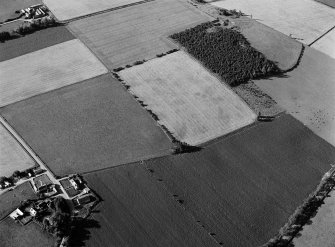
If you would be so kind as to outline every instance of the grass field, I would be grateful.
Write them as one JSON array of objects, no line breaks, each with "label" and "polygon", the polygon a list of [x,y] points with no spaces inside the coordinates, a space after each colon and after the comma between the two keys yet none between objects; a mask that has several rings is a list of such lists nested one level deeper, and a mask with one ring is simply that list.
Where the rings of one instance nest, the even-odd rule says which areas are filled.
[{"label": "grass field", "polygon": [[154,177],[161,180],[156,182],[165,184],[170,192],[184,201],[185,211],[193,214],[208,231],[215,234],[215,239],[219,242],[223,242],[223,246],[260,246],[277,234],[280,227],[284,225],[291,214],[316,187],[324,173],[330,169],[330,163],[334,163],[335,155],[335,149],[326,142],[312,133],[309,129],[289,115],[283,115],[270,123],[260,123],[244,132],[240,132],[205,148],[200,152],[175,156],[170,156],[144,162],[145,166],[151,171]]},{"label": "grass field", "polygon": [[75,39],[21,56],[0,63],[1,78],[0,87],[0,107],[12,103],[52,90],[87,79],[106,73],[108,71],[91,52],[80,41]]},{"label": "grass field", "polygon": [[324,4],[333,8],[335,8],[335,0],[316,0],[316,1]]},{"label": "grass field", "polygon": [[317,246],[324,247],[330,247],[334,246],[335,237],[333,233],[335,228],[335,193],[334,191],[330,193],[330,197],[327,197],[324,202],[325,204],[321,206],[317,213],[315,217],[311,219],[312,223],[304,226],[300,236],[294,239],[294,247],[313,247]]},{"label": "grass field", "polygon": [[1,247],[25,247],[29,246],[40,247],[50,247],[54,246],[55,238],[42,231],[41,227],[35,223],[31,223],[22,227],[19,223],[15,223],[10,217],[0,223],[0,239]]},{"label": "grass field", "polygon": [[319,37],[332,27],[334,26],[335,20],[335,10],[317,2],[310,0],[260,0],[256,1],[250,0],[225,0],[223,1],[218,1],[211,3],[215,6],[230,9],[235,9],[240,10],[246,14],[251,15],[255,19],[287,35],[292,34],[292,37],[302,39],[301,41],[306,44],[309,44]]},{"label": "grass field", "polygon": [[328,33],[323,37],[310,46],[330,56],[335,59],[335,29],[334,29]]},{"label": "grass field", "polygon": [[32,159],[23,149],[20,145],[13,137],[4,127],[1,123],[0,126],[0,176],[5,176],[7,177],[12,175],[15,170],[21,171],[34,166],[35,162]]},{"label": "grass field", "polygon": [[[88,186],[99,193],[103,200],[96,210],[98,212],[93,214],[91,219],[98,222],[99,228],[93,228],[89,229],[91,238],[85,241],[85,246],[93,247],[100,246],[113,246],[117,247],[130,246],[144,246],[149,247],[164,246],[171,247],[176,246],[180,247],[199,246],[207,247],[219,246],[201,226],[184,210],[166,190],[162,185],[157,184],[155,179],[142,167],[135,164],[128,164],[130,165],[115,168],[102,172],[89,174],[84,177],[88,184]],[[82,232],[75,233],[74,236],[81,239]]]},{"label": "grass field", "polygon": [[172,145],[169,139],[151,117],[120,84],[108,74],[66,87],[19,102],[0,109],[1,114],[32,148],[56,175],[64,175],[74,173],[80,173],[118,165],[152,157],[164,155],[171,152]]},{"label": "grass field", "polygon": [[87,0],[44,0],[44,2],[56,17],[58,20],[62,21],[82,16],[90,14],[108,9],[115,8],[126,5],[134,3],[141,1],[142,0],[115,0],[111,1],[105,0],[93,0],[95,1]]},{"label": "grass field", "polygon": [[286,76],[279,78],[274,78],[254,81],[263,91],[269,95],[280,105],[295,117],[307,126],[318,135],[326,140],[330,143],[335,146],[335,78],[335,59],[332,58],[312,48],[306,47],[302,60],[298,67],[292,71],[288,72]]},{"label": "grass field", "polygon": [[49,28],[41,30],[25,36],[16,39],[10,40],[0,44],[0,48],[2,52],[0,54],[0,62],[20,56],[32,52],[67,41],[75,38],[66,28],[62,26],[57,27]]},{"label": "grass field", "polygon": [[[33,188],[29,181],[24,183],[20,185],[19,185],[14,189],[12,191],[8,191],[0,195],[0,220],[7,216],[8,215],[19,206],[20,206],[20,202],[25,200],[28,199],[37,199],[37,197],[33,190]],[[1,230],[0,233],[1,235]]]},{"label": "grass field", "polygon": [[42,0],[0,0],[0,7],[1,5],[0,12],[0,22],[2,22],[8,19],[8,18],[12,18],[17,16],[17,14],[15,14],[15,11],[18,10],[29,7],[29,6],[42,3]]},{"label": "grass field", "polygon": [[187,3],[183,3],[177,0],[159,0],[130,7],[91,17],[69,23],[69,26],[77,36],[101,58],[110,69],[125,65],[130,64],[138,60],[148,59],[153,57],[157,54],[165,52],[177,46],[165,38],[174,32],[199,23],[209,19],[192,8]]},{"label": "grass field", "polygon": [[254,112],[229,88],[212,75],[197,62],[185,53],[181,51],[159,58],[151,60],[141,65],[135,66],[121,71],[120,75],[130,87],[130,92],[135,95],[146,104],[148,109],[152,110],[159,118],[159,123],[167,127],[167,128],[177,140],[193,145],[198,145],[226,134],[252,123],[256,117]]}]

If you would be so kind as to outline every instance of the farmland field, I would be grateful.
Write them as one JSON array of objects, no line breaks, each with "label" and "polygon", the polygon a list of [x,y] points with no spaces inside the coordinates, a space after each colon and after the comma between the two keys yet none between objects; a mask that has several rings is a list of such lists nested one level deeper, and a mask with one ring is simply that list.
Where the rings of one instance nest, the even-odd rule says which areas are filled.
[{"label": "farmland field", "polygon": [[114,1],[106,0],[93,0],[95,1],[89,0],[44,0],[44,2],[56,17],[58,20],[62,21],[82,16],[90,14],[108,9],[117,8],[126,5],[136,3],[142,0],[112,0]]},{"label": "farmland field", "polygon": [[123,87],[120,83],[107,74],[102,76],[91,79],[19,102],[0,109],[1,114],[8,122],[22,137],[48,166],[55,173],[62,176],[73,173],[80,173],[113,166],[171,153],[172,144],[169,139],[151,117]]},{"label": "farmland field", "polygon": [[251,15],[255,19],[287,35],[292,35],[292,37],[302,39],[301,41],[306,44],[310,44],[311,43],[335,25],[335,10],[329,7],[311,0],[260,0],[256,1],[250,0],[225,0],[223,1],[218,1],[211,3],[215,6],[230,9],[235,9],[240,10],[246,14]]},{"label": "farmland field", "polygon": [[[165,246],[177,247],[201,246],[206,247],[219,246],[201,226],[176,202],[172,195],[168,193],[162,185],[157,184],[155,179],[144,168],[135,164],[128,164],[128,165],[111,169],[101,172],[85,175],[84,179],[88,182],[88,186],[99,193],[103,200],[98,206],[97,213],[93,213],[91,219],[98,222],[99,228],[89,228],[91,238],[85,241],[85,246],[94,247],[113,246],[117,247],[130,246],[144,246],[148,247]],[[75,233],[74,236],[80,238],[81,232]]]},{"label": "farmland field", "polygon": [[108,71],[91,52],[78,40],[75,39],[30,53],[25,55],[1,62],[0,65],[0,75],[2,79],[0,83],[0,107],[12,103],[52,90],[87,79],[106,73]]},{"label": "farmland field", "polygon": [[335,59],[328,56],[323,53],[311,48],[306,47],[303,57],[298,67],[292,71],[287,73],[285,77],[260,80],[255,80],[256,85],[260,87],[263,91],[272,97],[276,102],[318,135],[330,143],[335,146],[335,70]]},{"label": "farmland field", "polygon": [[309,129],[289,115],[282,115],[271,123],[260,123],[244,132],[240,132],[212,145],[208,146],[200,152],[195,153],[164,157],[143,162],[145,167],[151,171],[154,177],[161,180],[156,182],[165,184],[170,193],[176,195],[184,201],[185,211],[193,214],[208,231],[215,234],[215,239],[219,242],[223,242],[223,246],[260,246],[276,235],[281,226],[285,224],[288,218],[310,193],[315,189],[324,173],[328,171],[335,158],[335,149],[326,142],[312,133]]},{"label": "farmland field", "polygon": [[335,0],[316,0],[316,1],[324,4],[333,8],[335,8]]},{"label": "farmland field", "polygon": [[0,12],[0,22],[2,22],[10,18],[16,17],[15,11],[24,8],[30,7],[31,5],[40,4],[42,3],[42,0],[0,0],[0,7],[1,5]]},{"label": "farmland field", "polygon": [[334,29],[328,33],[323,37],[310,46],[330,56],[335,59],[335,29]]},{"label": "farmland field", "polygon": [[25,36],[23,36],[17,39],[9,40],[3,43],[0,43],[0,51],[1,49],[0,58],[0,62],[6,60],[10,59],[32,52],[67,41],[75,38],[66,28],[62,26],[57,27],[49,28],[41,30]]},{"label": "farmland field", "polygon": [[86,45],[92,49],[94,53],[104,61],[108,68],[112,69],[132,63],[138,60],[148,59],[153,57],[157,54],[176,48],[176,45],[166,39],[170,33],[180,30],[180,31],[186,28],[208,20],[208,17],[201,14],[186,3],[183,3],[177,0],[161,0],[141,4],[135,6],[122,9],[72,22],[68,25],[72,30]]},{"label": "farmland field", "polygon": [[31,223],[27,225],[23,226],[18,223],[15,223],[10,217],[0,223],[0,239],[1,247],[25,247],[29,246],[38,247],[49,247],[54,246],[55,238],[42,231],[42,228],[35,223]]},{"label": "farmland field", "polygon": [[24,183],[20,185],[19,185],[14,189],[12,191],[8,191],[0,195],[0,220],[7,216],[8,215],[19,206],[20,206],[20,202],[23,201],[27,199],[37,199],[37,197],[33,190],[33,188],[29,181]]},{"label": "farmland field", "polygon": [[193,145],[198,145],[226,134],[252,123],[256,117],[255,113],[229,88],[212,75],[197,62],[186,54],[186,53],[179,51],[160,58],[154,59],[147,62],[121,71],[120,74],[125,83],[130,86],[130,91],[146,104],[148,109],[152,110],[159,118],[159,123],[167,127],[167,128],[177,140]]},{"label": "farmland field", "polygon": [[5,176],[7,177],[12,175],[15,170],[21,171],[32,167],[36,164],[32,159],[24,150],[11,134],[8,132],[2,124],[0,124],[0,177]]}]

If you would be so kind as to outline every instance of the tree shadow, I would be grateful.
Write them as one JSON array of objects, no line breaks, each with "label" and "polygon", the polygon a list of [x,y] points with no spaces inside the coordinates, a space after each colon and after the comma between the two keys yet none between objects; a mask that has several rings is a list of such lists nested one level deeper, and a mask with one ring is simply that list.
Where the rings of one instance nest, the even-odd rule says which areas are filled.
[{"label": "tree shadow", "polygon": [[73,220],[72,227],[71,236],[69,240],[69,246],[74,247],[79,247],[86,246],[85,243],[91,236],[90,229],[95,228],[99,228],[101,227],[99,222],[91,218],[85,218],[87,219],[81,218],[76,218]]}]

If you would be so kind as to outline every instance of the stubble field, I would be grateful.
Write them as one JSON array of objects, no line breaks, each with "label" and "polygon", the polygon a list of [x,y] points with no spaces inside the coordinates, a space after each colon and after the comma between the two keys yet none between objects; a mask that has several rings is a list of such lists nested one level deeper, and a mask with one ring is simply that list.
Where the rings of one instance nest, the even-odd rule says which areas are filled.
[{"label": "stubble field", "polygon": [[250,0],[225,0],[223,1],[216,1],[212,3],[215,6],[230,9],[235,9],[240,10],[244,13],[250,15],[255,19],[287,35],[292,34],[292,37],[302,39],[300,41],[306,44],[310,44],[311,43],[327,31],[334,26],[335,18],[335,10],[329,7],[312,0],[260,0],[256,1]]},{"label": "stubble field", "polygon": [[213,232],[218,242],[222,242],[224,246],[260,246],[276,235],[281,226],[285,224],[288,218],[316,186],[325,172],[329,170],[335,158],[335,151],[333,147],[315,135],[306,127],[289,115],[283,115],[270,123],[261,123],[245,131],[234,134],[208,147],[197,153],[165,157],[144,162],[145,166],[151,171],[154,177],[161,180],[156,182],[165,184],[171,194],[175,194],[184,201],[185,210],[193,214],[209,232]]},{"label": "stubble field", "polygon": [[147,105],[146,108],[149,109],[158,116],[159,120],[158,122],[166,127],[176,139],[191,145],[198,145],[229,133],[252,123],[256,117],[255,113],[229,88],[206,70],[199,63],[183,52],[179,51],[160,58],[151,60],[141,65],[135,66],[121,71],[120,75],[130,87],[129,91],[136,96]]},{"label": "stubble field", "polygon": [[0,107],[12,103],[52,90],[87,79],[106,73],[108,71],[93,54],[80,41],[75,39],[43,49],[18,57],[4,61],[0,63],[0,76],[2,79],[0,83]]},{"label": "stubble field", "polygon": [[90,47],[97,56],[101,58],[109,69],[112,69],[129,64],[133,64],[135,61],[152,58],[157,54],[163,53],[176,47],[176,45],[164,38],[175,32],[208,20],[208,18],[198,12],[186,3],[183,3],[177,0],[159,0],[138,5],[122,9],[72,22],[69,25],[70,29],[89,47]]},{"label": "stubble field", "polygon": [[102,76],[91,79],[19,102],[0,109],[1,115],[5,117],[8,122],[23,138],[55,174],[62,176],[73,173],[80,173],[114,166],[144,159],[165,155],[171,153],[172,144],[166,135],[150,116],[123,87],[120,83],[107,74]]},{"label": "stubble field", "polygon": [[[206,247],[219,246],[201,226],[181,207],[178,204],[162,185],[156,184],[156,180],[142,167],[135,164],[128,164],[128,165],[111,169],[101,172],[89,174],[84,177],[88,184],[88,186],[99,193],[103,200],[98,206],[97,213],[92,214],[91,219],[97,221],[98,228],[94,228],[88,229],[91,237],[85,242],[85,246],[97,247],[98,246],[111,246],[115,247],[132,246],[146,246],[150,247],[163,246],[171,247],[176,246],[184,247],[193,246],[201,246]],[[79,232],[73,235],[80,240],[82,233]]]},{"label": "stubble field", "polygon": [[7,177],[12,175],[15,170],[21,171],[29,168],[34,166],[35,162],[32,159],[24,150],[20,145],[14,138],[5,128],[1,123],[0,125],[0,177],[5,176]]}]

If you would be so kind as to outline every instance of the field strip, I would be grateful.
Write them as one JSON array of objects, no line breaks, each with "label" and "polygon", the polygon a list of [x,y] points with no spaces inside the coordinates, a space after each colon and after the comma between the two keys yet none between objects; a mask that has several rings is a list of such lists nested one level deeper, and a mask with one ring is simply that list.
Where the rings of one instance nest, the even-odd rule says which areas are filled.
[{"label": "field strip", "polygon": [[253,123],[256,117],[255,113],[229,88],[212,75],[196,61],[183,52],[179,51],[161,58],[151,60],[141,65],[135,66],[121,71],[120,76],[125,80],[125,84],[130,86],[129,91],[141,100],[145,104],[147,109],[152,111],[159,118],[158,122],[162,125],[166,127],[177,140],[193,145],[199,145]]},{"label": "field strip", "polygon": [[90,51],[81,41],[75,39],[14,58],[0,63],[0,75],[2,79],[0,83],[0,107],[49,91],[68,85],[109,72],[104,66]]},{"label": "field strip", "polygon": [[72,21],[82,17],[88,17],[93,15],[111,11],[143,3],[153,1],[155,0],[146,0],[142,1],[136,0],[115,0],[111,1],[105,0],[93,0],[95,1],[89,0],[43,0],[44,4],[49,8],[59,21]]}]

